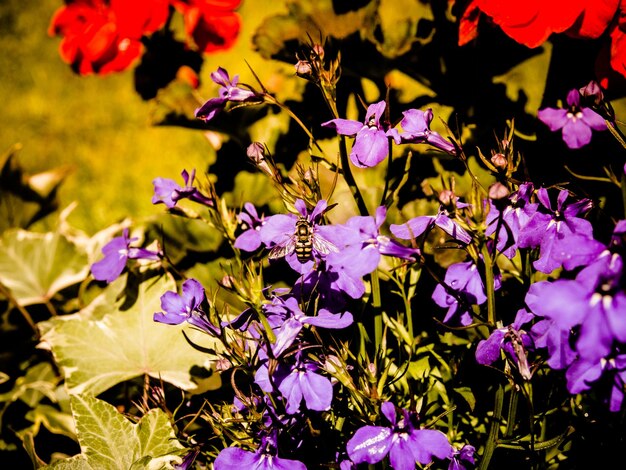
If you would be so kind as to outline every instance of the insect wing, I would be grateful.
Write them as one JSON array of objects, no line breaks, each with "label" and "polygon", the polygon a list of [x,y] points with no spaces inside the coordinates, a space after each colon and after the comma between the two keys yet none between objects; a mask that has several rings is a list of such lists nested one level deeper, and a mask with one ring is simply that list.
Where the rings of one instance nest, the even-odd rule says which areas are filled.
[{"label": "insect wing", "polygon": [[336,245],[317,234],[313,234],[311,238],[312,245],[314,250],[321,254],[326,255],[332,252],[340,252]]},{"label": "insect wing", "polygon": [[278,244],[271,248],[268,255],[269,259],[276,259],[284,257],[291,253],[295,251],[297,236],[292,236],[284,242]]}]

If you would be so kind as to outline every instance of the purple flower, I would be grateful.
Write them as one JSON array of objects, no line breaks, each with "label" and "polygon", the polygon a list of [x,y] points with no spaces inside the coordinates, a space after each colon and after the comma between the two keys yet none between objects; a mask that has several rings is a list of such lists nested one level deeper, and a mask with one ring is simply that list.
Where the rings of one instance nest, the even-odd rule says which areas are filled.
[{"label": "purple flower", "polygon": [[182,286],[182,295],[172,291],[167,292],[161,296],[161,307],[164,311],[154,313],[153,320],[157,322],[173,325],[179,324],[185,321],[202,330],[215,335],[219,334],[219,330],[209,322],[201,306],[202,303],[205,299],[205,291],[201,284],[195,279],[187,279]]},{"label": "purple flower", "polygon": [[436,216],[419,216],[411,219],[404,224],[390,224],[390,230],[393,235],[401,239],[411,239],[416,238],[422,234],[431,230],[435,225],[441,228],[445,232],[456,240],[465,243],[470,243],[472,239],[471,235],[456,222],[450,218],[450,213],[442,204]]},{"label": "purple flower", "polygon": [[320,369],[317,365],[311,362],[301,362],[278,384],[278,389],[287,402],[285,410],[287,414],[294,414],[299,412],[301,403],[303,400],[307,409],[317,411],[325,411],[329,410],[332,402],[333,394],[333,389],[331,381],[327,378],[317,373]]},{"label": "purple flower", "polygon": [[453,454],[450,458],[450,463],[447,470],[467,470],[474,467],[475,463],[474,452],[475,454],[475,448],[470,445],[464,445],[460,450],[454,449]]},{"label": "purple flower", "polygon": [[425,466],[430,464],[434,457],[441,459],[450,458],[453,454],[453,449],[445,434],[438,430],[422,429],[418,427],[416,413],[401,410],[401,417],[398,421],[394,404],[386,402],[381,405],[381,410],[386,419],[392,424],[388,427],[380,426],[365,426],[357,430],[353,437],[347,442],[347,452],[353,462],[357,464],[365,462],[372,464],[380,462],[385,456],[389,455],[391,467],[397,470],[414,470],[416,461]]},{"label": "purple flower", "polygon": [[[299,217],[293,214],[279,214],[268,217],[260,231],[261,240],[266,246],[271,248],[269,257],[273,259],[284,256],[288,264],[297,272],[305,274],[311,271],[316,264],[330,253],[339,251],[340,247],[345,245],[346,238],[351,235],[349,230],[342,226],[322,225],[318,223],[327,209],[327,202],[323,200],[318,201],[315,208],[309,213],[303,200],[298,199],[294,204],[300,215]],[[301,238],[310,241],[310,252],[305,256],[299,255],[298,251],[302,251]],[[301,231],[308,232],[308,238],[300,235]]]},{"label": "purple flower", "polygon": [[201,204],[211,207],[214,205],[213,201],[202,194],[197,188],[192,185],[195,178],[195,168],[190,176],[185,169],[181,174],[185,184],[184,188],[171,179],[158,177],[153,180],[154,190],[154,194],[152,200],[153,204],[163,203],[169,208],[175,207],[178,201],[182,199],[188,199]]},{"label": "purple flower", "polygon": [[306,470],[306,466],[302,462],[278,457],[275,444],[268,439],[264,440],[255,453],[235,447],[224,448],[217,457],[214,463],[214,470],[242,470],[246,469],[261,470]]},{"label": "purple flower", "polygon": [[300,309],[297,299],[293,297],[285,299],[276,296],[270,304],[265,304],[263,309],[267,316],[268,321],[273,328],[276,340],[272,345],[272,351],[276,357],[280,356],[294,341],[306,323],[307,324],[323,328],[337,329],[341,329],[351,325],[353,321],[353,317],[351,313],[347,312],[339,314],[334,314],[325,309],[320,309],[315,317],[307,315]]},{"label": "purple flower", "polygon": [[598,131],[602,131],[607,129],[605,120],[598,114],[589,108],[580,106],[580,94],[578,90],[572,89],[567,96],[568,109],[545,108],[538,111],[538,118],[554,132],[562,129],[563,140],[570,149],[577,149],[586,145],[591,141],[592,133],[592,129]]},{"label": "purple flower", "polygon": [[534,190],[532,183],[524,183],[519,186],[518,190],[513,193],[506,199],[492,200],[487,219],[488,226],[485,234],[489,236],[497,233],[496,248],[510,259],[514,257],[517,249],[517,241],[521,228],[525,226],[537,209],[538,204],[529,202]]},{"label": "purple flower", "polygon": [[106,281],[108,284],[118,278],[125,268],[128,259],[135,259],[158,260],[163,256],[160,252],[156,252],[140,248],[130,247],[131,243],[135,242],[139,238],[129,238],[129,231],[127,227],[123,231],[122,236],[114,238],[101,249],[105,257],[91,266],[91,271],[95,279],[99,281]]},{"label": "purple flower", "polygon": [[244,102],[256,100],[261,101],[262,97],[250,89],[246,88],[240,88],[238,84],[239,76],[235,75],[231,82],[228,72],[220,66],[216,72],[211,73],[211,79],[220,86],[218,98],[213,98],[204,103],[200,108],[196,109],[195,114],[196,118],[206,121],[211,120],[218,113],[223,110],[228,102]]},{"label": "purple flower", "polygon": [[582,392],[591,388],[592,383],[597,381],[602,377],[608,377],[610,388],[608,401],[610,411],[617,412],[622,408],[626,383],[626,354],[618,353],[612,357],[593,360],[578,359],[571,365],[566,374],[567,384],[568,390],[573,394]]},{"label": "purple flower", "polygon": [[[487,299],[485,293],[484,284],[477,266],[473,261],[456,263],[448,267],[444,280],[445,286],[441,284],[437,285],[432,295],[433,301],[441,307],[449,309],[445,316],[443,322],[450,325],[459,325],[466,326],[472,323],[472,318],[470,312],[470,305],[482,305]],[[500,277],[499,275],[494,278],[494,289],[500,288]]]},{"label": "purple flower", "polygon": [[323,127],[331,127],[335,129],[338,134],[355,137],[355,140],[350,155],[350,159],[355,166],[363,168],[371,167],[375,166],[385,159],[389,153],[389,142],[387,128],[380,121],[386,106],[385,100],[368,106],[364,123],[358,121],[343,119],[334,119],[322,124]]},{"label": "purple flower", "polygon": [[592,202],[588,199],[583,199],[573,202],[566,202],[570,194],[565,190],[561,190],[558,195],[556,209],[553,209],[548,193],[544,187],[537,191],[537,197],[540,203],[537,210],[520,231],[517,242],[520,248],[529,248],[540,247],[540,257],[532,264],[536,269],[544,273],[550,273],[555,269],[563,265],[568,269],[573,269],[585,260],[574,257],[567,258],[567,254],[571,248],[571,241],[576,240],[576,245],[587,243],[596,247],[598,243],[593,240],[593,228],[590,222],[577,216],[585,213],[591,208]]},{"label": "purple flower", "polygon": [[426,112],[415,109],[411,109],[403,112],[403,118],[400,124],[404,132],[399,134],[394,130],[394,137],[397,143],[397,135],[401,139],[401,143],[427,143],[434,147],[451,154],[456,154],[456,147],[449,141],[445,139],[438,133],[430,130],[430,124],[433,118],[433,114],[432,109],[428,108]]},{"label": "purple flower", "polygon": [[530,380],[531,374],[527,359],[526,352],[532,345],[532,340],[528,333],[522,329],[522,326],[534,318],[533,314],[523,309],[519,310],[513,323],[506,327],[495,329],[491,334],[488,339],[479,341],[476,351],[475,356],[478,363],[484,365],[490,365],[500,358],[500,351],[504,350],[516,365],[522,377],[526,380]]},{"label": "purple flower", "polygon": [[363,264],[371,265],[375,268],[378,264],[381,255],[392,256],[414,262],[421,252],[417,249],[406,247],[391,239],[387,236],[380,233],[380,229],[384,222],[386,215],[386,209],[383,205],[377,208],[374,218],[373,216],[357,216],[353,217],[346,222],[345,226],[353,230],[358,234],[359,240],[356,245],[360,246],[363,257],[372,260],[369,262],[364,261]]},{"label": "purple flower", "polygon": [[244,205],[244,210],[238,214],[238,218],[245,230],[235,239],[234,247],[246,251],[251,252],[256,250],[260,247],[262,243],[260,231],[265,222],[264,217],[259,217],[254,205],[247,201]]}]

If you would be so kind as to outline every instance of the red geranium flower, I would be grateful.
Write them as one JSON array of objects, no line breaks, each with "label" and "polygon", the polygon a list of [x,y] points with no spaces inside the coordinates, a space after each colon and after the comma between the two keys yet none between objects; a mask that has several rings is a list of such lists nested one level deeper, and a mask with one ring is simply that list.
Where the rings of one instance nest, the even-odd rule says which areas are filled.
[{"label": "red geranium flower", "polygon": [[616,13],[620,0],[473,0],[467,8],[466,13],[461,20],[459,43],[463,44],[472,39],[473,30],[471,21],[475,21],[475,10],[477,9],[489,16],[509,36],[518,42],[532,48],[537,47],[547,40],[551,34],[564,32],[575,37],[588,38],[597,38],[605,31]]},{"label": "red geranium flower", "polygon": [[240,0],[172,0],[172,4],[184,15],[185,28],[187,33],[201,52],[210,52],[228,49],[233,45],[238,36],[241,25],[240,16],[233,11],[240,5]]},{"label": "red geranium flower", "polygon": [[63,36],[60,46],[60,55],[78,74],[87,75],[92,73],[103,74],[125,70],[140,55],[142,46],[140,40],[142,35],[151,33],[162,27],[169,13],[167,0],[135,0],[128,2],[121,0],[112,0],[108,2],[101,0],[70,0],[67,4],[56,11],[51,21],[49,34]]}]

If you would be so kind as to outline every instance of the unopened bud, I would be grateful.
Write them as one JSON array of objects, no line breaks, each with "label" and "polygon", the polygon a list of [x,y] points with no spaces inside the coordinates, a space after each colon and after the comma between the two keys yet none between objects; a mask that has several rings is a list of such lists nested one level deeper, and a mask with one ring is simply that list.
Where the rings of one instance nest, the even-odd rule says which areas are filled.
[{"label": "unopened bud", "polygon": [[453,191],[449,190],[444,190],[439,193],[439,202],[445,206],[449,206],[457,199]]},{"label": "unopened bud", "polygon": [[234,279],[233,277],[229,275],[225,275],[221,280],[219,284],[223,287],[228,289],[232,289],[234,286]]},{"label": "unopened bud", "polygon": [[600,86],[596,81],[592,80],[584,87],[580,88],[579,93],[586,99],[590,102],[597,105],[603,101],[604,97],[602,90]]},{"label": "unopened bud", "polygon": [[265,147],[262,143],[258,142],[254,142],[249,145],[246,151],[247,155],[254,163],[258,165],[265,161]]},{"label": "unopened bud", "polygon": [[507,187],[499,182],[495,182],[497,183],[492,184],[489,188],[488,194],[490,199],[497,200],[502,199],[508,197],[510,193]]},{"label": "unopened bud", "polygon": [[312,73],[312,69],[311,65],[309,61],[299,60],[298,61],[295,65],[295,70],[297,75],[304,76],[309,75]]},{"label": "unopened bud", "polygon": [[508,162],[505,156],[501,153],[494,153],[490,160],[493,165],[498,169],[503,170],[507,168]]},{"label": "unopened bud", "polygon": [[319,60],[323,60],[325,52],[324,53],[324,48],[319,44],[315,44],[313,47],[313,51]]}]

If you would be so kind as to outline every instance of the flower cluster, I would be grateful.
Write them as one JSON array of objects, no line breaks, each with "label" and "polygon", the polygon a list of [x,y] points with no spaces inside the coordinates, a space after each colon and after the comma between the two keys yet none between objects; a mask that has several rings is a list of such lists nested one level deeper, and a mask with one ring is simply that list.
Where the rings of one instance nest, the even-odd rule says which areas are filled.
[{"label": "flower cluster", "polygon": [[139,0],[128,3],[120,0],[68,0],[66,5],[58,9],[51,20],[49,34],[63,37],[60,46],[60,52],[62,59],[81,75],[98,74],[102,75],[127,70],[141,55],[143,50],[142,39],[162,29],[168,20],[171,6],[183,16],[186,32],[190,40],[201,52],[210,52],[231,47],[238,36],[240,25],[240,19],[234,11],[239,5],[239,0],[230,1],[200,0]]}]

